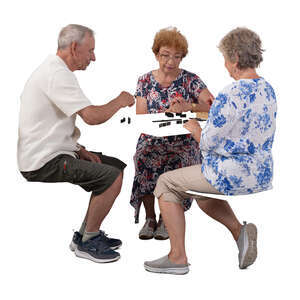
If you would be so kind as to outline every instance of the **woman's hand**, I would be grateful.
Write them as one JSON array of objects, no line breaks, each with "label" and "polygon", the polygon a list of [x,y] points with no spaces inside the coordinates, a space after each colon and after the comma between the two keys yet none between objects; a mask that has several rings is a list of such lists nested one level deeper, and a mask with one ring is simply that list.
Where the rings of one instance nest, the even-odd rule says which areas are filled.
[{"label": "woman's hand", "polygon": [[211,106],[215,98],[214,97],[206,87],[200,94],[198,98],[199,105],[200,104],[202,104],[201,110],[198,111],[209,112]]},{"label": "woman's hand", "polygon": [[213,95],[210,93],[209,93],[208,97],[206,97],[204,101],[205,101],[206,104],[210,107],[215,99]]},{"label": "woman's hand", "polygon": [[184,98],[180,97],[176,97],[171,101],[169,109],[165,110],[168,112],[179,113],[190,111],[192,108],[192,107],[191,103],[187,102]]},{"label": "woman's hand", "polygon": [[200,142],[200,138],[202,130],[201,126],[200,125],[197,120],[193,119],[191,119],[182,126],[189,131],[192,135],[195,140],[199,143]]},{"label": "woman's hand", "polygon": [[100,159],[96,154],[92,153],[81,147],[79,151],[77,152],[79,156],[79,158],[85,160],[94,162],[98,163],[102,163]]}]

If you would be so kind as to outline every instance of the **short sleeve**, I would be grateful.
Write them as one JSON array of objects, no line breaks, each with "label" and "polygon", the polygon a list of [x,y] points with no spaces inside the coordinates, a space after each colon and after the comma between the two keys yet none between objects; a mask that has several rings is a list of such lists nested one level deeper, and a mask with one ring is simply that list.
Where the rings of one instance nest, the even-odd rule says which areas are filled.
[{"label": "short sleeve", "polygon": [[145,80],[144,82],[143,77],[139,77],[137,84],[135,95],[135,96],[144,97],[145,97]]},{"label": "short sleeve", "polygon": [[206,125],[202,131],[201,135],[200,144],[200,149],[206,151],[212,151],[217,148],[218,148],[219,144],[223,142],[228,134],[232,129],[234,125],[235,115],[236,114],[235,109],[232,105],[230,94],[224,92],[220,92],[214,101],[210,109]]},{"label": "short sleeve", "polygon": [[66,70],[58,70],[54,75],[52,79],[49,83],[48,92],[48,96],[53,103],[62,111],[69,117],[80,110],[87,106],[91,105],[90,100],[86,97],[81,89],[77,80],[74,74]]},{"label": "short sleeve", "polygon": [[199,96],[203,89],[207,88],[207,87],[204,82],[200,79],[200,77],[194,74],[191,78],[190,81],[189,88],[190,92],[196,100]]}]

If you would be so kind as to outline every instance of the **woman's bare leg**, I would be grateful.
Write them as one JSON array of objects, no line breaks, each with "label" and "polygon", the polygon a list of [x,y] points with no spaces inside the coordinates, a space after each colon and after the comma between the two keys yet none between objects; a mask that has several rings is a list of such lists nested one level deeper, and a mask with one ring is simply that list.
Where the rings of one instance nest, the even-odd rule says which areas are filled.
[{"label": "woman's bare leg", "polygon": [[187,264],[187,258],[185,248],[185,222],[184,209],[180,204],[172,202],[164,201],[162,194],[159,199],[159,205],[162,216],[168,232],[170,240],[171,248],[169,255],[169,259],[174,263],[181,264]]},{"label": "woman's bare leg", "polygon": [[203,197],[203,200],[197,200],[197,203],[201,210],[207,214],[209,216],[222,224],[227,227],[233,236],[235,240],[237,240],[240,233],[241,227],[242,229],[242,224],[239,222],[234,213],[228,202],[224,200],[221,200],[213,198]]}]

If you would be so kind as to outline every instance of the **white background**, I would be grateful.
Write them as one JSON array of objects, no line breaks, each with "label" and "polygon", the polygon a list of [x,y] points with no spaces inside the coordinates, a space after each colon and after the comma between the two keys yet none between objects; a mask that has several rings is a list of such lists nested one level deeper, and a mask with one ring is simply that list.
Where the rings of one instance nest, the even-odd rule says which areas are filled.
[{"label": "white background", "polygon": [[[1,38],[1,137],[1,197],[0,204],[1,240],[0,271],[2,275],[0,293],[5,294],[2,299],[143,299],[254,299],[260,298],[277,299],[299,299],[299,207],[299,153],[298,149],[299,127],[299,10],[296,6],[296,1],[170,1],[87,1],[11,1],[0,6]],[[210,219],[200,211],[195,203],[186,215],[187,223],[186,247],[191,267],[190,274],[183,276],[160,275],[143,271],[143,261],[166,255],[169,248],[169,241],[141,241],[136,237],[145,217],[142,212],[140,224],[134,225],[133,209],[129,204],[133,175],[133,156],[136,143],[136,135],[134,130],[120,126],[119,119],[131,112],[124,110],[103,125],[92,127],[76,121],[82,132],[81,143],[91,150],[99,150],[122,159],[128,163],[122,191],[102,228],[112,235],[122,238],[124,244],[120,250],[121,260],[111,264],[98,264],[75,257],[67,248],[72,236],[72,229],[78,229],[88,204],[88,194],[79,188],[68,184],[27,183],[17,171],[16,150],[18,126],[19,97],[26,81],[34,69],[51,53],[55,53],[57,36],[60,29],[71,22],[90,26],[96,33],[96,61],[84,72],[76,72],[82,88],[94,104],[103,104],[115,97],[123,90],[134,92],[138,76],[158,67],[151,50],[154,34],[160,29],[171,25],[179,28],[189,42],[189,53],[180,66],[200,75],[214,95],[232,81],[224,67],[223,58],[216,47],[221,38],[230,30],[238,26],[246,26],[258,33],[263,41],[264,61],[258,72],[274,86],[278,101],[277,129],[273,151],[275,164],[274,189],[265,193],[232,199],[231,203],[239,219],[255,223],[258,228],[258,260],[247,270],[239,270],[236,246],[229,232],[221,225]]]}]

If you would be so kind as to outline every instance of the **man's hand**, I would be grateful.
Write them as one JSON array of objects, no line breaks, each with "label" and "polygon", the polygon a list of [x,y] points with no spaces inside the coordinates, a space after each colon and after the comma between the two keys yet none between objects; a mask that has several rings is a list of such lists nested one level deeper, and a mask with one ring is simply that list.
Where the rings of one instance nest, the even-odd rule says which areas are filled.
[{"label": "man's hand", "polygon": [[134,96],[127,92],[123,91],[122,91],[118,97],[117,98],[117,99],[119,102],[121,106],[121,107],[125,107],[129,106],[130,107],[134,105],[135,104],[135,100]]},{"label": "man's hand", "polygon": [[79,158],[85,160],[94,162],[98,163],[102,163],[99,157],[95,154],[90,152],[83,148],[79,148],[81,149],[77,152],[79,156]]},{"label": "man's hand", "polygon": [[101,124],[105,122],[111,118],[117,111],[124,107],[134,105],[135,101],[135,99],[132,95],[128,93],[123,91],[120,95],[111,101],[103,105],[90,105],[84,108],[77,112],[84,121],[86,123],[89,125],[94,125]]},{"label": "man's hand", "polygon": [[171,101],[169,109],[166,110],[166,112],[180,113],[189,111],[193,108],[192,107],[191,103],[187,102],[184,98],[180,97],[176,97]]}]

